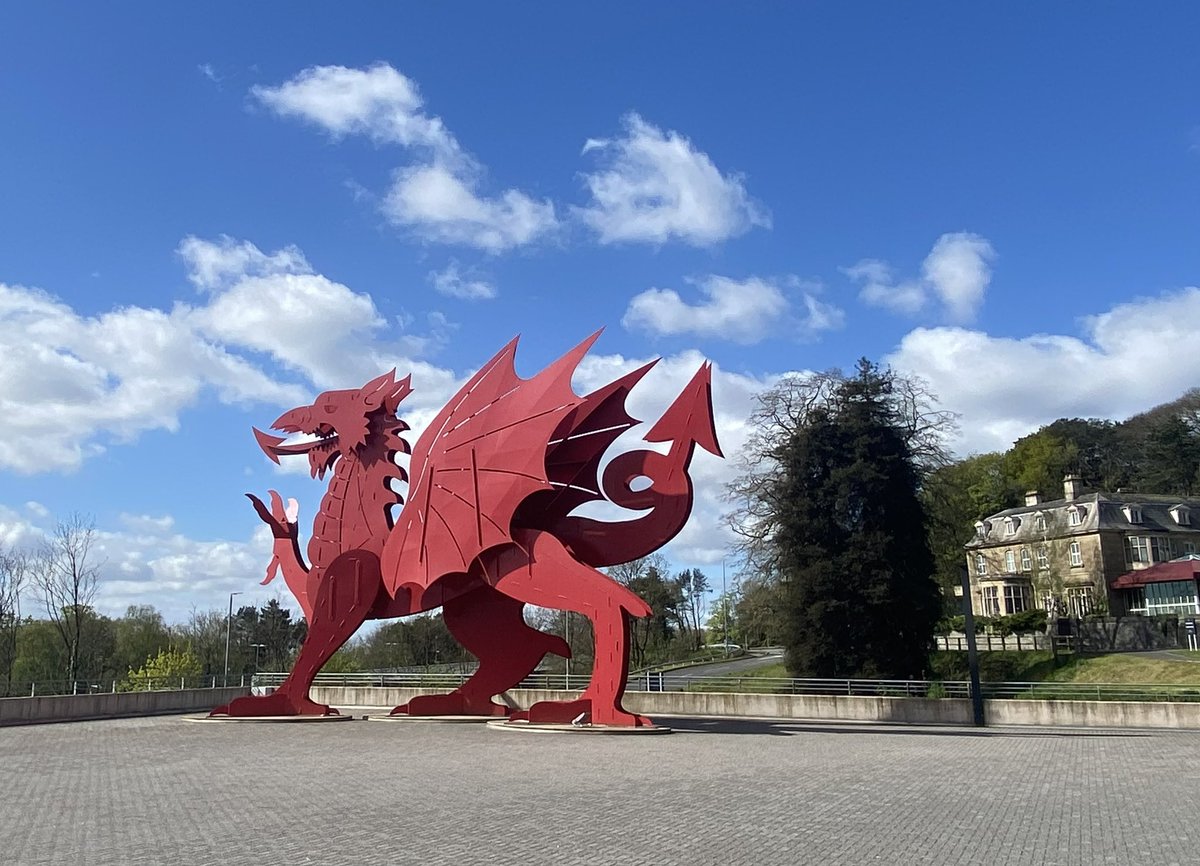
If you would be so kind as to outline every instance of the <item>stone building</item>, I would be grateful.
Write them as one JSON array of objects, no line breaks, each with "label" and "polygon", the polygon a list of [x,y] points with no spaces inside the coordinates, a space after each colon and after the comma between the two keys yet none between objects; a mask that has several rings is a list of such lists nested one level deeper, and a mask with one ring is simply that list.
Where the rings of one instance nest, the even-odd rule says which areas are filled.
[{"label": "stone building", "polygon": [[1024,506],[1002,511],[976,523],[976,536],[965,546],[975,613],[987,616],[1010,614],[1036,607],[1062,615],[1083,616],[1090,613],[1133,614],[1200,613],[1200,603],[1194,579],[1190,591],[1153,586],[1163,580],[1174,583],[1174,571],[1158,569],[1146,575],[1149,580],[1117,579],[1197,552],[1200,547],[1200,500],[1152,494],[1083,492],[1078,476],[1065,477],[1062,498],[1044,502],[1038,492],[1027,492]]}]

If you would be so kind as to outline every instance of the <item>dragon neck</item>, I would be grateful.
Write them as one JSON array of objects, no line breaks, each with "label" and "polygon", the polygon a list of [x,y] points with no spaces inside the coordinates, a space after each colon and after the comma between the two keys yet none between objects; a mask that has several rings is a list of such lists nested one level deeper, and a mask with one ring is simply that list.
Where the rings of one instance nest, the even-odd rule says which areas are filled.
[{"label": "dragon neck", "polygon": [[318,513],[314,520],[309,555],[314,567],[323,568],[339,554],[351,550],[365,550],[379,554],[392,526],[392,508],[403,500],[390,486],[391,479],[403,478],[402,470],[391,459],[394,452],[408,449],[398,437],[390,433],[385,442],[386,447],[364,448],[365,456],[355,453],[343,456],[336,464]]}]

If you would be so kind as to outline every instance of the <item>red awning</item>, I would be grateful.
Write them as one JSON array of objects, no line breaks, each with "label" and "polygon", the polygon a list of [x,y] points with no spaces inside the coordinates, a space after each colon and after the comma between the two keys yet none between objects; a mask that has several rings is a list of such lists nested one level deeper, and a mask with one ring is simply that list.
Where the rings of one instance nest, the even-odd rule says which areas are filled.
[{"label": "red awning", "polygon": [[1111,586],[1118,589],[1139,587],[1152,583],[1195,580],[1200,577],[1200,560],[1187,559],[1189,560],[1172,561],[1156,564],[1144,569],[1132,571],[1122,575],[1112,581]]}]

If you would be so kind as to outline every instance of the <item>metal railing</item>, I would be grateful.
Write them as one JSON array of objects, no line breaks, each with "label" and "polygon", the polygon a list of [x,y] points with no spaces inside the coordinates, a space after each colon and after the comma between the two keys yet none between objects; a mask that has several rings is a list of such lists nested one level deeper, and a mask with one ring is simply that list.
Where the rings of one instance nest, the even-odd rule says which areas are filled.
[{"label": "metal railing", "polygon": [[7,697],[62,696],[141,691],[169,691],[205,688],[217,688],[225,685],[245,687],[250,679],[246,676],[231,674],[226,682],[223,676],[181,677],[157,677],[100,681],[88,680],[33,681],[11,683],[7,690]]},{"label": "metal railing", "polygon": [[[630,678],[627,684],[627,691],[700,691],[734,693],[796,694],[883,697],[967,698],[971,695],[968,681],[781,678],[725,676],[690,676],[683,673],[646,672]],[[1142,701],[1200,701],[1200,683],[1179,685],[1120,683],[986,682],[980,686],[984,698],[1063,700]],[[372,687],[400,687],[451,690],[465,682],[470,674],[370,673],[318,674],[315,686]],[[579,690],[587,684],[588,674],[538,673],[521,682],[520,688],[555,690]],[[287,675],[282,673],[259,673],[253,678],[252,686],[268,688],[278,686]]]}]

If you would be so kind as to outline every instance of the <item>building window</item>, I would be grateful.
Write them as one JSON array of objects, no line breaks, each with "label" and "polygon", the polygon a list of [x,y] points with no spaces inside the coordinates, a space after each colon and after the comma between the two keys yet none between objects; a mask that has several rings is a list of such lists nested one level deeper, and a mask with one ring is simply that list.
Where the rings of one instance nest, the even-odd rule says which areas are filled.
[{"label": "building window", "polygon": [[1195,580],[1148,583],[1144,588],[1147,615],[1163,614],[1200,614],[1197,597]]},{"label": "building window", "polygon": [[1070,587],[1067,591],[1067,597],[1068,607],[1071,614],[1076,617],[1082,617],[1087,615],[1093,610],[1093,605],[1091,587]]},{"label": "building window", "polygon": [[1014,551],[1010,550],[1005,550],[1005,568],[1008,573],[1015,573],[1016,569],[1016,560]]},{"label": "building window", "polygon": [[1005,536],[1011,536],[1015,534],[1016,530],[1016,523],[1012,517],[1006,517],[1004,521]]},{"label": "building window", "polygon": [[1127,537],[1127,561],[1131,563],[1147,563],[1150,561],[1149,556],[1149,548],[1148,539],[1144,537],[1134,536]]},{"label": "building window", "polygon": [[976,536],[981,539],[986,538],[986,526],[984,522],[980,521],[975,523]]},{"label": "building window", "polygon": [[1195,546],[1194,542],[1183,542],[1182,546],[1184,555],[1189,555],[1195,553]]},{"label": "building window", "polygon": [[1039,569],[1049,569],[1049,555],[1048,548],[1044,546],[1037,548],[1037,560]]},{"label": "building window", "polygon": [[994,586],[988,586],[983,588],[982,592],[983,604],[983,615],[990,617],[1000,616],[1001,614],[998,588]]},{"label": "building window", "polygon": [[985,556],[981,553],[976,555],[975,561],[976,575],[983,576],[987,575],[987,562]]},{"label": "building window", "polygon": [[1041,608],[1051,614],[1057,613],[1058,609],[1058,601],[1050,591],[1044,591],[1041,596]]},{"label": "building window", "polygon": [[1071,567],[1081,567],[1083,564],[1083,559],[1079,542],[1071,542],[1069,546],[1069,559]]},{"label": "building window", "polygon": [[1043,513],[1040,512],[1035,515],[1034,522],[1034,528],[1036,531],[1043,532],[1046,530],[1046,521]]},{"label": "building window", "polygon": [[1152,561],[1159,563],[1169,561],[1170,557],[1168,538],[1152,537],[1148,539],[1150,546],[1150,550]]},{"label": "building window", "polygon": [[1082,510],[1074,507],[1068,510],[1068,521],[1070,526],[1078,526],[1082,524]]},{"label": "building window", "polygon": [[1021,572],[1027,572],[1031,571],[1031,558],[1029,548],[1022,548],[1020,554]]},{"label": "building window", "polygon": [[1022,612],[1030,608],[1029,593],[1028,587],[1018,584],[1009,584],[1004,587],[1005,606],[1007,613],[1013,614]]},{"label": "building window", "polygon": [[1191,526],[1190,514],[1190,510],[1187,506],[1179,505],[1170,509],[1170,513],[1177,524],[1183,526]]},{"label": "building window", "polygon": [[1138,524],[1142,523],[1142,511],[1140,506],[1131,504],[1124,507],[1123,511],[1128,521],[1133,524]]}]

